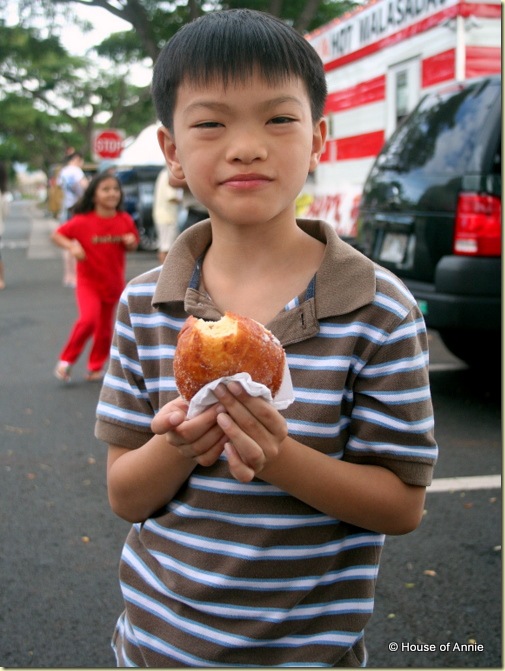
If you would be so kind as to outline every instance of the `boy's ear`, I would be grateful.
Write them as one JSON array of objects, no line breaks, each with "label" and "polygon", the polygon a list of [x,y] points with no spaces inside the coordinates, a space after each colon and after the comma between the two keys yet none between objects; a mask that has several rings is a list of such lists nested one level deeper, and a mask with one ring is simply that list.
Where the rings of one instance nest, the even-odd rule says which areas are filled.
[{"label": "boy's ear", "polygon": [[325,118],[322,118],[314,125],[312,150],[310,162],[309,172],[313,172],[319,163],[320,157],[324,149],[327,133],[327,123]]},{"label": "boy's ear", "polygon": [[158,142],[170,171],[177,179],[184,179],[184,173],[181,165],[178,159],[176,145],[172,133],[165,127],[162,126],[158,129],[157,134]]}]

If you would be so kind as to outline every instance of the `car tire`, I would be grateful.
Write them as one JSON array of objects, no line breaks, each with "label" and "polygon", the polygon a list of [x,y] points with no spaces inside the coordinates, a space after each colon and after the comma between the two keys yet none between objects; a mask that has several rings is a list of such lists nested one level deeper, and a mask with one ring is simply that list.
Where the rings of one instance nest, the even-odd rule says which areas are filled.
[{"label": "car tire", "polygon": [[450,352],[462,360],[470,367],[478,367],[482,370],[487,369],[494,371],[501,368],[501,334],[492,331],[480,330],[471,330],[445,329],[438,332],[444,344]]},{"label": "car tire", "polygon": [[139,232],[139,245],[138,249],[141,251],[156,251],[158,248],[158,240],[156,235],[144,229],[140,229]]}]

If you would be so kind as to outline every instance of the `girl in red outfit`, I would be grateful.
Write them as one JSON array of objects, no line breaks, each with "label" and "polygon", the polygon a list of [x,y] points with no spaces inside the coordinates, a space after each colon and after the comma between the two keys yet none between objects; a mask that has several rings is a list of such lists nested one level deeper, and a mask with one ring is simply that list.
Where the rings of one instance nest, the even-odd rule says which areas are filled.
[{"label": "girl in red outfit", "polygon": [[121,209],[123,197],[120,183],[115,176],[102,172],[92,180],[74,210],[75,215],[52,234],[52,239],[55,244],[69,251],[77,260],[77,274],[76,297],[79,316],[62,351],[54,373],[59,380],[69,382],[71,368],[82,352],[88,340],[92,337],[93,341],[89,356],[87,381],[99,380],[103,377],[102,369],[108,357],[112,338],[115,309],[125,284],[125,262],[126,252],[135,250],[139,241],[137,229],[131,216]]}]

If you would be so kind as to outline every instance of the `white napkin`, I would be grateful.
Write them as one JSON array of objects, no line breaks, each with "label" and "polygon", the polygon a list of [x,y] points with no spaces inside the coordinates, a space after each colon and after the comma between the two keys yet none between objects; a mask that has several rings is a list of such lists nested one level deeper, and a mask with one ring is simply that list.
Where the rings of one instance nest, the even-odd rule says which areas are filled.
[{"label": "white napkin", "polygon": [[281,410],[287,408],[294,400],[294,395],[291,376],[286,362],[280,389],[274,398],[273,398],[270,390],[264,385],[253,381],[249,373],[239,373],[232,376],[223,377],[210,382],[197,392],[190,402],[186,419],[190,419],[198,415],[211,405],[215,404],[218,400],[213,391],[218,384],[236,381],[240,383],[245,391],[251,395],[256,397],[261,396],[270,403],[277,409]]}]

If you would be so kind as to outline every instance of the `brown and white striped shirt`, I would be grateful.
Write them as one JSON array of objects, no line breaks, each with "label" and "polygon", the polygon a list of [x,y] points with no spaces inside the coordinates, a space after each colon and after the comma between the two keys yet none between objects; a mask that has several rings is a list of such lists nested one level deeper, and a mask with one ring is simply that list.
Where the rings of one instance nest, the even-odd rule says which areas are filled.
[{"label": "brown and white striped shirt", "polygon": [[[258,478],[245,485],[231,477],[224,456],[209,468],[197,467],[169,505],[144,523],[132,525],[121,556],[120,577],[125,606],[114,633],[114,646],[119,666],[195,667],[214,666],[359,666],[365,664],[364,628],[372,613],[376,580],[384,536],[325,515]],[[376,265],[338,238],[333,229],[321,222],[299,221],[299,225],[326,244],[324,259],[311,285],[267,325],[284,346],[294,388],[295,402],[283,412],[291,437],[336,459],[384,466],[410,485],[429,485],[437,454],[428,376],[427,336],[424,321],[413,297],[394,275]],[[178,333],[188,314],[215,320],[221,316],[200,286],[200,261],[212,238],[209,221],[190,227],[174,244],[162,269],[155,269],[131,281],[120,302],[110,364],[98,405],[96,435],[105,442],[135,449],[151,438],[150,422],[157,411],[177,395],[171,366]]]}]

